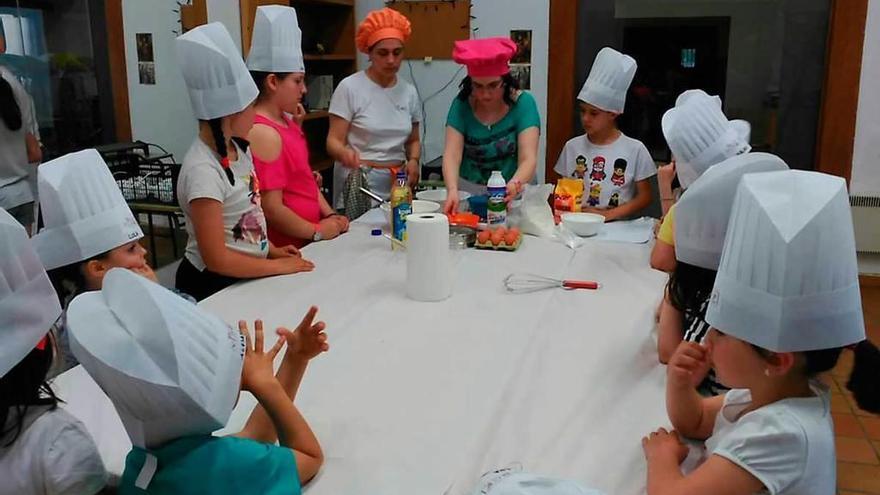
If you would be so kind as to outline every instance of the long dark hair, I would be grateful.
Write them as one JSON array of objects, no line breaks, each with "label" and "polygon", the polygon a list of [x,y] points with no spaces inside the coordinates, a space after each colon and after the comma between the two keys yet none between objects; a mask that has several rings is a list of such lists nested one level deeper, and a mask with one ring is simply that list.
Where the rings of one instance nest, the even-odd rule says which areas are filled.
[{"label": "long dark hair", "polygon": [[259,90],[259,98],[262,98],[266,96],[265,93],[266,90],[265,85],[266,80],[270,74],[275,74],[279,80],[283,80],[293,73],[289,72],[272,72],[254,71],[250,71],[251,76]]},{"label": "long dark hair", "polygon": [[37,406],[49,406],[50,410],[54,410],[58,404],[59,400],[47,382],[46,376],[51,367],[53,359],[53,346],[52,342],[47,342],[43,349],[35,348],[21,361],[16,365],[0,379],[0,446],[9,447],[15,442],[23,431],[25,418],[29,408]]},{"label": "long dark hair", "polygon": [[[502,76],[502,83],[504,90],[503,100],[508,106],[512,106],[515,104],[514,95],[520,88],[516,79],[509,73]],[[458,99],[467,102],[473,91],[473,84],[471,76],[466,76],[459,85],[460,90],[458,94]]]},{"label": "long dark hair", "polygon": [[16,99],[10,83],[0,75],[0,117],[8,129],[12,131],[16,131],[20,130],[23,124],[22,117],[22,113],[19,105]]},{"label": "long dark hair", "polygon": [[[863,340],[857,344],[848,347],[854,352],[854,365],[846,385],[847,389],[851,391],[858,405],[861,409],[880,415],[880,381],[876,380],[880,372],[880,350],[868,340]],[[829,349],[813,350],[803,352],[805,359],[804,371],[808,377],[814,377],[835,367],[841,354],[846,348],[833,348]],[[774,353],[760,347],[751,345],[763,358],[768,358]]]},{"label": "long dark hair", "polygon": [[222,118],[216,118],[207,121],[213,137],[216,150],[220,157],[221,168],[223,169],[231,185],[234,186],[235,184],[234,174],[231,170],[228,157],[227,142],[222,130]]},{"label": "long dark hair", "polygon": [[78,295],[87,290],[87,283],[84,270],[86,264],[91,261],[96,260],[105,260],[111,251],[107,251],[83,261],[77,262],[47,271],[50,280],[59,298],[62,308],[66,308],[69,302]]},{"label": "long dark hair", "polygon": [[696,312],[709,297],[713,288],[716,275],[716,271],[685,263],[679,261],[670,276],[667,286],[667,291],[670,303],[675,308],[683,313],[689,311]]}]

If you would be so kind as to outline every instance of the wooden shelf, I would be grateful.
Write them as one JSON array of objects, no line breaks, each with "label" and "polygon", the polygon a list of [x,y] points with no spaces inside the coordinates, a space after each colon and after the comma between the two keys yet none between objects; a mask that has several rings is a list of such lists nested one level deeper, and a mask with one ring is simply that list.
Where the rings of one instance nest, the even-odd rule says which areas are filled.
[{"label": "wooden shelf", "polygon": [[304,54],[304,60],[309,61],[355,61],[355,54]]},{"label": "wooden shelf", "polygon": [[313,120],[327,118],[329,117],[329,112],[326,110],[317,110],[308,112],[304,118],[304,121],[308,121]]}]

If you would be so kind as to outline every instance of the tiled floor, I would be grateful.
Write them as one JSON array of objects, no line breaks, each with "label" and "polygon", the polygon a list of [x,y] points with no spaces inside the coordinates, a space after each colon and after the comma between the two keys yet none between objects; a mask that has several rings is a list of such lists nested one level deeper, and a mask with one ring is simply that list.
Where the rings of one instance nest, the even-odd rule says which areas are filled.
[{"label": "tiled floor", "polygon": [[[871,414],[861,410],[857,407],[845,385],[852,366],[852,352],[844,352],[836,368],[824,378],[832,389],[832,413],[835,425],[838,465],[838,495],[880,495],[880,416]],[[876,344],[880,344],[880,285],[862,288],[862,293],[866,327],[869,339]],[[174,260],[169,239],[156,238],[158,265],[162,266]],[[185,246],[185,234],[181,240],[180,246]],[[149,246],[145,238],[144,245]]]},{"label": "tiled floor", "polygon": [[[852,353],[845,352],[835,369],[825,378],[832,388],[832,414],[834,418],[837,450],[838,474],[838,495],[850,495],[863,494],[880,495],[880,416],[871,414],[861,410],[857,407],[845,385],[852,363]],[[862,287],[862,302],[868,336],[873,343],[880,344],[880,286]]]}]

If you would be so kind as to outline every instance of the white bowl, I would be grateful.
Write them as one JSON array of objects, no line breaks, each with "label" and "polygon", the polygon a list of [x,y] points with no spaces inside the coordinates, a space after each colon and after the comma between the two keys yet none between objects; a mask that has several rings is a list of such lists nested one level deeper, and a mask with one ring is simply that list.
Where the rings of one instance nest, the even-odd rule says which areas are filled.
[{"label": "white bowl", "polygon": [[[412,205],[412,213],[433,213],[440,210],[441,206],[435,202],[415,199]],[[380,205],[380,209],[385,212],[390,226],[391,210],[391,206],[389,202],[385,202]]]},{"label": "white bowl", "polygon": [[[447,198],[447,191],[444,187],[439,189],[427,190],[416,193],[416,198],[420,200],[431,201],[436,203],[442,207],[444,205]],[[469,211],[469,205],[468,200],[471,196],[471,194],[465,191],[459,191],[459,211],[464,212]]]},{"label": "white bowl", "polygon": [[564,226],[579,236],[584,237],[589,237],[598,234],[605,221],[605,217],[599,214],[579,212],[567,213],[562,214],[562,222]]}]

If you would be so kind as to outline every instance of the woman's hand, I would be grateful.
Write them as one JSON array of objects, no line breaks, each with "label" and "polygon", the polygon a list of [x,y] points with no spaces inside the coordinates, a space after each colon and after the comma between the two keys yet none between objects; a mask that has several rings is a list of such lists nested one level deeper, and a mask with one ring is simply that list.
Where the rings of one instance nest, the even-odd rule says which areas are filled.
[{"label": "woman's hand", "polygon": [[681,441],[676,431],[668,431],[663,428],[661,428],[642,439],[643,450],[646,458],[649,462],[653,459],[670,458],[676,459],[678,464],[681,464],[687,456],[689,451],[688,447]]},{"label": "woman's hand", "polygon": [[327,217],[321,220],[318,225],[319,232],[321,233],[322,240],[329,240],[338,237],[343,232],[341,223],[333,216]]},{"label": "woman's hand", "polygon": [[415,187],[418,183],[420,179],[420,170],[419,163],[417,159],[411,159],[406,162],[405,166],[407,175],[407,184],[411,189]]},{"label": "woman's hand", "polygon": [[457,191],[448,190],[446,199],[443,206],[443,212],[448,215],[451,215],[457,213],[459,208],[459,195]]},{"label": "woman's hand", "polygon": [[343,152],[341,158],[341,162],[346,168],[355,169],[359,168],[361,163],[360,157],[358,152],[350,147],[346,147]]},{"label": "woman's hand", "polygon": [[264,339],[263,324],[261,320],[255,320],[255,333],[253,344],[245,321],[241,320],[238,324],[239,330],[245,339],[245,354],[241,377],[241,390],[251,391],[255,395],[272,387],[281,386],[274,374],[273,361],[285,343],[285,339],[281,336],[268,351],[264,351]]},{"label": "woman's hand", "polygon": [[521,181],[517,179],[514,179],[506,184],[507,191],[506,195],[505,200],[508,204],[516,198],[522,191],[524,187]]},{"label": "woman's hand", "polygon": [[324,331],[326,327],[324,322],[313,323],[315,317],[318,311],[318,307],[312,306],[296,329],[292,331],[283,327],[277,328],[276,333],[287,341],[288,349],[284,358],[299,359],[303,361],[307,361],[330,349],[327,340],[327,335]]}]

